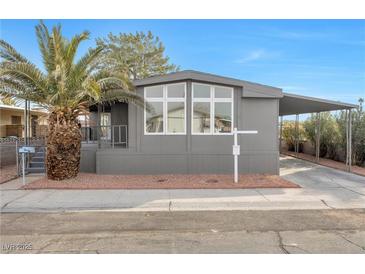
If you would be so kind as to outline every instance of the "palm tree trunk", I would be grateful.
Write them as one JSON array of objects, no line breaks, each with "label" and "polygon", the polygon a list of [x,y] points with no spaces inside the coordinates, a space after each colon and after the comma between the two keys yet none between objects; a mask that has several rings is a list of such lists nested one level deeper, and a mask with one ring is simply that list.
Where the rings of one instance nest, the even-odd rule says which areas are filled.
[{"label": "palm tree trunk", "polygon": [[77,118],[70,109],[59,109],[52,112],[48,118],[49,128],[47,142],[47,160],[46,165],[48,178],[54,180],[62,180],[76,177],[79,172],[80,162],[81,134]]}]

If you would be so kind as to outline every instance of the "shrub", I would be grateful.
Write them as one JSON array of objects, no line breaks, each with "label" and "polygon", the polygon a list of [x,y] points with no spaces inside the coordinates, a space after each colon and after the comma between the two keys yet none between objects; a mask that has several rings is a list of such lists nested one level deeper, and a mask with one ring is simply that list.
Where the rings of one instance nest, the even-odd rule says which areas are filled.
[{"label": "shrub", "polygon": [[[330,112],[322,112],[320,120],[320,157],[327,157],[331,159],[337,159],[337,150],[340,145],[341,135],[340,131],[339,126],[336,120],[331,114]],[[305,131],[305,135],[316,149],[316,128],[317,118],[315,114],[312,114],[303,124]]]},{"label": "shrub", "polygon": [[[296,130],[295,129],[295,121],[285,121],[283,122],[282,137],[283,139],[287,145],[289,151],[294,151],[295,143]],[[303,138],[305,135],[304,129],[301,123],[299,123],[299,152],[303,152]]]}]

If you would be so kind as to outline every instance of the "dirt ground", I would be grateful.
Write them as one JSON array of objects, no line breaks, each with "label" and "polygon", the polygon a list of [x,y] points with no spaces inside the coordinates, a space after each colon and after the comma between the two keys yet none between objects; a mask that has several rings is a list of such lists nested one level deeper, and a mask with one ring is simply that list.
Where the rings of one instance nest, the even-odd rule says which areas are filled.
[{"label": "dirt ground", "polygon": [[8,165],[10,166],[5,166],[0,168],[0,184],[4,183],[17,177],[17,172],[16,165]]}]

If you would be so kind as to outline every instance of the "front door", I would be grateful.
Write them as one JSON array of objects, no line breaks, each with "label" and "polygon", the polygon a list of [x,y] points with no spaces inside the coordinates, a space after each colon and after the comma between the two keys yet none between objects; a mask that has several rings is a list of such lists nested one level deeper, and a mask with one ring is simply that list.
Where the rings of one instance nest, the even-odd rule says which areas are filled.
[{"label": "front door", "polygon": [[101,113],[101,130],[102,134],[101,139],[106,140],[111,140],[111,113]]}]

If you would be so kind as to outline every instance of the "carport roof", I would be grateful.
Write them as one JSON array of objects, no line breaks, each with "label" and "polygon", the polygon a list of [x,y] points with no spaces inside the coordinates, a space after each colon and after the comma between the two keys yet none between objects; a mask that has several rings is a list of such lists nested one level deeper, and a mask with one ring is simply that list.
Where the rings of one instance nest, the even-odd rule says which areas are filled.
[{"label": "carport roof", "polygon": [[305,96],[286,93],[283,93],[283,97],[280,98],[279,109],[279,116],[285,115],[289,115],[309,113],[313,113],[327,111],[339,110],[356,108],[357,105],[335,101]]}]

